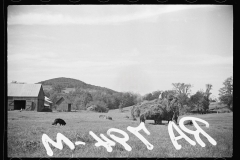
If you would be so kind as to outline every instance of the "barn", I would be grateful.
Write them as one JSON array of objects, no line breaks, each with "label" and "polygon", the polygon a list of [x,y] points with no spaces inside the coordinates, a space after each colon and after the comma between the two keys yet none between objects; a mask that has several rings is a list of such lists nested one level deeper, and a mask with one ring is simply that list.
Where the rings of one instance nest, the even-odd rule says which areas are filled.
[{"label": "barn", "polygon": [[62,110],[66,111],[71,112],[71,104],[72,104],[70,100],[66,97],[63,96],[57,100],[56,103],[58,110]]},{"label": "barn", "polygon": [[13,83],[9,83],[8,86],[8,110],[20,110],[22,109],[36,111],[40,112],[44,107],[44,97],[45,97],[42,86],[41,84],[23,84]]}]

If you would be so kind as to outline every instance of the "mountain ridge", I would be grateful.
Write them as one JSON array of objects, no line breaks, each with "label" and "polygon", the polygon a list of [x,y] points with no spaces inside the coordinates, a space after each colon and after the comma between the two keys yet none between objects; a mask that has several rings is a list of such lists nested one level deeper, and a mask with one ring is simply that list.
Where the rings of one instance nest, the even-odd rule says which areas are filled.
[{"label": "mountain ridge", "polygon": [[48,85],[52,86],[56,84],[59,84],[65,87],[66,88],[79,88],[84,90],[88,90],[92,91],[90,90],[103,91],[109,93],[120,93],[118,92],[113,90],[105,87],[96,86],[91,84],[88,84],[80,80],[72,78],[62,77],[57,77],[59,78],[54,78],[38,82],[35,84],[42,84],[44,86]]}]

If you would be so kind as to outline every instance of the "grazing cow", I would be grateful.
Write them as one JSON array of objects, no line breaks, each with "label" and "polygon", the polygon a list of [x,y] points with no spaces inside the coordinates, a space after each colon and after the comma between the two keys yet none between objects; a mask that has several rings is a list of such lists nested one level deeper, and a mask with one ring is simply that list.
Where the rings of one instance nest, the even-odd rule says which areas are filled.
[{"label": "grazing cow", "polygon": [[112,120],[112,117],[108,116],[106,116],[106,119]]},{"label": "grazing cow", "polygon": [[99,115],[99,118],[106,118],[106,115]]},{"label": "grazing cow", "polygon": [[59,118],[57,118],[57,120],[56,118],[52,124],[53,125],[57,125],[59,122],[59,125],[66,125],[66,122],[63,120]]}]

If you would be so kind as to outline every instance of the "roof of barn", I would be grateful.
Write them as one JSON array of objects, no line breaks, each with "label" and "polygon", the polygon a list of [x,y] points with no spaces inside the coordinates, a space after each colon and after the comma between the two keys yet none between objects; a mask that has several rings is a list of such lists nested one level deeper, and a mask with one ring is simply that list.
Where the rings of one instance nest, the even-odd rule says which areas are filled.
[{"label": "roof of barn", "polygon": [[9,83],[8,86],[8,96],[11,97],[38,97],[41,87],[41,84],[23,84]]},{"label": "roof of barn", "polygon": [[67,97],[63,96],[57,100],[56,103],[58,105],[59,105],[64,101],[67,103],[71,103],[71,102]]}]

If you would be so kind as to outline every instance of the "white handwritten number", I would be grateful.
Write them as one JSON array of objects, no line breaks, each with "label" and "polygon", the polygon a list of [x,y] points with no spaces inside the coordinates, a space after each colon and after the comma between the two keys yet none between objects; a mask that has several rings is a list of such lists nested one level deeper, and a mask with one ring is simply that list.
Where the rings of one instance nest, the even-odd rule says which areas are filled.
[{"label": "white handwritten number", "polygon": [[135,128],[136,127],[132,127],[128,126],[127,129],[128,131],[132,133],[136,136],[146,145],[149,150],[152,150],[154,146],[147,141],[139,132],[141,130],[143,130],[146,134],[150,135],[150,133],[146,128],[143,122],[141,122],[139,126]]},{"label": "white handwritten number", "polygon": [[110,146],[115,146],[116,143],[113,141],[112,141],[106,137],[102,134],[99,135],[102,137],[103,140],[104,138],[105,142],[102,140],[95,134],[91,131],[89,133],[94,139],[98,141],[99,142],[95,143],[96,148],[97,147],[102,146],[106,148],[108,152],[112,152],[112,147]]},{"label": "white handwritten number", "polygon": [[[122,144],[127,151],[131,151],[133,149],[126,143],[129,139],[129,137],[127,133],[119,129],[113,128],[112,128],[108,130],[107,133],[112,139],[121,144]],[[123,138],[116,137],[116,136],[111,134],[112,132],[116,132],[121,134],[125,137]]]}]

